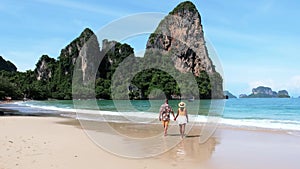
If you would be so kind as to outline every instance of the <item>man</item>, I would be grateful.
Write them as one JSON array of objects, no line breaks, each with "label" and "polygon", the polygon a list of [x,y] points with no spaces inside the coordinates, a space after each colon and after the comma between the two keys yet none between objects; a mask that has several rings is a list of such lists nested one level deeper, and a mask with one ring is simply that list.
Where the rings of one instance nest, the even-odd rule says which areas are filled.
[{"label": "man", "polygon": [[173,111],[171,107],[170,105],[169,107],[168,100],[169,99],[166,99],[164,104],[161,105],[159,113],[159,121],[162,121],[164,129],[164,136],[168,135],[167,134],[168,126],[170,119],[170,114],[171,112],[175,120],[175,116]]}]

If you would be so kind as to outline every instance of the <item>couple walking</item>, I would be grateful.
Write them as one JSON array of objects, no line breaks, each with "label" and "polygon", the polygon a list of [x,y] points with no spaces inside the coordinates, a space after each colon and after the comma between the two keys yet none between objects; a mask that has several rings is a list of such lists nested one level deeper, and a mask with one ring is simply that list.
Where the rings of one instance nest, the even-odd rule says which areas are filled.
[{"label": "couple walking", "polygon": [[188,117],[187,112],[186,105],[184,102],[180,102],[178,105],[177,115],[175,117],[174,112],[171,107],[168,103],[168,99],[166,99],[164,104],[161,105],[159,113],[159,120],[162,121],[164,129],[164,133],[165,137],[167,135],[168,125],[170,121],[170,116],[171,112],[173,116],[175,122],[176,120],[179,125],[180,132],[181,138],[183,138],[185,133],[185,126],[187,122],[188,124]]}]

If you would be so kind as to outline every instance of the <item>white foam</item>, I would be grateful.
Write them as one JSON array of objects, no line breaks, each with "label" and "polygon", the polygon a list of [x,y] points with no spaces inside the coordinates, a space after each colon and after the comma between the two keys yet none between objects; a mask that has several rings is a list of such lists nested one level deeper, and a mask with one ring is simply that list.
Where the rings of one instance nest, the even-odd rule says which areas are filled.
[{"label": "white foam", "polygon": [[243,127],[262,128],[265,129],[284,130],[289,130],[300,131],[300,122],[296,121],[284,120],[267,120],[243,119],[226,119],[222,118],[220,122],[220,124],[228,125],[232,126]]},{"label": "white foam", "polygon": [[[158,118],[158,113],[144,112],[124,112],[110,111],[96,110],[80,109],[64,108],[60,108],[53,106],[39,106],[33,105],[29,103],[20,102],[16,102],[16,104],[28,106],[30,107],[43,109],[48,110],[53,110],[62,112],[66,112],[77,113],[77,118],[84,120],[96,120],[95,115],[99,117],[102,115],[116,116],[116,118],[110,118],[109,121],[114,122],[128,122],[143,123],[152,122]],[[230,119],[217,117],[213,121],[220,124],[225,125],[236,127],[251,128],[259,128],[277,130],[285,130],[300,131],[300,121],[284,120],[259,119]],[[195,122],[206,123],[213,117],[209,117],[201,115],[189,115],[189,120],[191,123]],[[124,117],[128,121],[120,120],[116,120],[118,116],[119,117]],[[63,114],[67,116],[74,118],[74,115]],[[83,115],[94,115],[89,118]]]},{"label": "white foam", "polygon": [[76,112],[76,109],[68,108],[70,107],[65,108],[61,108],[53,106],[48,106],[38,105],[40,106],[35,105],[25,102],[16,102],[14,103],[22,106],[26,106],[34,108],[44,109],[47,110],[51,110],[63,112]]}]

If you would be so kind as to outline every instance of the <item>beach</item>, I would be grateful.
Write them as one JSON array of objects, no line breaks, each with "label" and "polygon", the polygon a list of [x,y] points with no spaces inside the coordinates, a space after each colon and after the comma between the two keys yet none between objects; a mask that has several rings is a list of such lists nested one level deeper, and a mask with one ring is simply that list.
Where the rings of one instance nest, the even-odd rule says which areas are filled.
[{"label": "beach", "polygon": [[[78,121],[70,118],[52,117],[5,116],[0,117],[0,169],[6,169],[19,168],[26,169],[41,168],[45,169],[56,168],[68,168],[77,169],[88,168],[92,169],[101,168],[127,168],[136,169],[165,168],[180,169],[188,168],[229,169],[239,169],[262,168],[283,169],[281,168],[298,169],[300,166],[298,159],[300,153],[299,136],[295,135],[290,135],[286,132],[280,131],[253,130],[239,129],[219,126],[214,134],[208,141],[203,144],[199,144],[201,126],[194,126],[184,139],[169,150],[161,154],[155,156],[143,158],[128,158],[117,155],[102,148],[87,134],[86,130],[104,134],[110,134],[105,131],[94,128],[92,122],[89,128],[83,129]],[[139,125],[115,123],[110,125],[115,128],[119,128],[122,134],[127,134],[133,137],[145,137],[145,136],[161,132],[162,128],[153,125],[149,131]],[[166,139],[175,140],[180,139],[180,136],[176,134],[176,125],[170,131]],[[131,147],[130,151],[138,151],[136,147]],[[102,137],[103,141],[109,137]],[[122,144],[127,144],[125,140]],[[120,136],[115,135],[116,138]]]}]

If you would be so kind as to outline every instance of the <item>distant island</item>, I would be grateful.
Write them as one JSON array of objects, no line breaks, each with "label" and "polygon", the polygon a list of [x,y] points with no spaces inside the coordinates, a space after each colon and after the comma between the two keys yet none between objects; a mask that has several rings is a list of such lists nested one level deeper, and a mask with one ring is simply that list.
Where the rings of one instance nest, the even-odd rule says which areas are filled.
[{"label": "distant island", "polygon": [[239,98],[290,98],[289,93],[288,95],[288,91],[284,90],[281,90],[277,92],[272,90],[270,87],[258,86],[260,87],[254,88],[252,89],[252,93],[249,95],[243,94],[239,95]]},{"label": "distant island", "polygon": [[226,90],[224,91],[224,95],[226,99],[237,98],[237,97],[230,92]]}]

